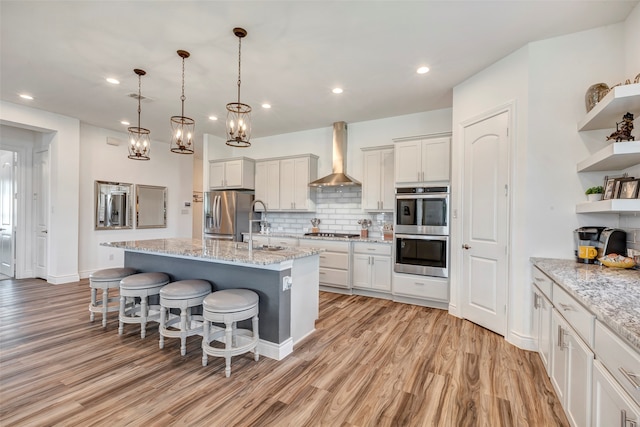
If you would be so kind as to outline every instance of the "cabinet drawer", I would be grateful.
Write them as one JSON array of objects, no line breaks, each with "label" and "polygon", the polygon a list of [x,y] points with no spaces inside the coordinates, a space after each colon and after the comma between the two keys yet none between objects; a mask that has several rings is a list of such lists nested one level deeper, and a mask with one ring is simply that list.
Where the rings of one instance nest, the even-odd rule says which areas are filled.
[{"label": "cabinet drawer", "polygon": [[345,270],[339,270],[321,267],[319,270],[319,281],[320,285],[325,285],[345,288],[349,288],[348,277],[348,272]]},{"label": "cabinet drawer", "polygon": [[349,257],[347,253],[324,252],[319,254],[319,259],[320,267],[323,267],[347,270],[349,265]]},{"label": "cabinet drawer", "polygon": [[391,244],[385,244],[367,243],[355,242],[354,245],[354,253],[360,253],[374,255],[391,255]]},{"label": "cabinet drawer", "polygon": [[640,354],[623,341],[605,326],[599,322],[596,322],[595,331],[595,348],[596,358],[600,360],[610,373],[615,377],[618,382],[629,394],[637,404],[640,404]]},{"label": "cabinet drawer", "polygon": [[555,286],[553,290],[553,303],[556,309],[576,331],[587,344],[589,347],[593,348],[593,343],[595,316],[592,314],[559,286]]},{"label": "cabinet drawer", "polygon": [[532,270],[532,274],[534,283],[545,296],[550,299],[552,298],[552,290],[553,284],[552,280],[545,275],[541,270],[534,266]]},{"label": "cabinet drawer", "polygon": [[334,241],[315,239],[299,239],[299,246],[304,247],[308,247],[321,248],[327,250],[327,251],[348,253],[350,243],[341,241]]},{"label": "cabinet drawer", "polygon": [[393,293],[395,294],[432,300],[448,301],[449,297],[449,288],[447,279],[429,278],[424,278],[420,276],[407,276],[393,275]]},{"label": "cabinet drawer", "polygon": [[294,247],[298,246],[298,239],[294,238],[273,237],[269,237],[268,241],[270,245],[281,246],[290,247]]}]

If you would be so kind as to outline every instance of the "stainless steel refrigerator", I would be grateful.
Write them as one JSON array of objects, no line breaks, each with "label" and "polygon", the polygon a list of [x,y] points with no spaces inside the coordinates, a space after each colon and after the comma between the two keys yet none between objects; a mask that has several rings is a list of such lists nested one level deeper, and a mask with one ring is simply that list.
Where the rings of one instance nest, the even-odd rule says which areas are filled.
[{"label": "stainless steel refrigerator", "polygon": [[242,241],[242,233],[249,233],[249,214],[254,197],[252,194],[234,191],[212,191],[210,192],[205,192],[203,201],[204,209],[203,217],[204,221],[204,238],[209,238],[227,240]]}]

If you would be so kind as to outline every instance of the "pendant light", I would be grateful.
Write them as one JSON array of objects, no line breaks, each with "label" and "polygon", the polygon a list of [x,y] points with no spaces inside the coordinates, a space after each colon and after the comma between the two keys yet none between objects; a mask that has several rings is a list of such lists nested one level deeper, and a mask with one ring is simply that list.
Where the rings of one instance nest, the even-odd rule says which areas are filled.
[{"label": "pendant light", "polygon": [[138,127],[128,127],[129,139],[129,153],[128,158],[135,160],[150,160],[149,154],[150,150],[150,130],[140,127],[141,103],[142,96],[141,95],[141,76],[143,76],[147,73],[141,69],[134,69],[134,71],[138,76],[138,122]]},{"label": "pendant light", "polygon": [[184,103],[185,99],[184,90],[184,68],[185,58],[189,57],[190,53],[184,50],[178,50],[177,53],[182,59],[182,93],[180,98],[181,100],[182,107],[180,116],[172,116],[171,119],[172,137],[170,147],[171,145],[170,151],[175,153],[184,154],[194,154],[193,141],[192,139],[194,134],[195,121],[193,119],[184,116]]},{"label": "pendant light", "polygon": [[238,79],[237,83],[238,91],[238,101],[226,104],[227,112],[227,119],[226,123],[227,139],[226,144],[233,147],[248,147],[252,144],[249,142],[251,134],[251,125],[250,118],[251,106],[240,102],[241,72],[241,40],[247,35],[247,31],[242,28],[234,28],[233,33],[239,38],[238,73]]}]

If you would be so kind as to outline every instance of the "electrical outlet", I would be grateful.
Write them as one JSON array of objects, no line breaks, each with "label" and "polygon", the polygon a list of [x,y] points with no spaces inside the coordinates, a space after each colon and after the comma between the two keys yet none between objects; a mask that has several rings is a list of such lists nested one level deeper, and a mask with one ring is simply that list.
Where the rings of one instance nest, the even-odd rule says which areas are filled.
[{"label": "electrical outlet", "polygon": [[292,277],[290,276],[287,276],[283,277],[283,291],[286,291],[291,289],[292,285]]},{"label": "electrical outlet", "polygon": [[109,259],[110,261],[114,260],[114,254],[109,254]]}]

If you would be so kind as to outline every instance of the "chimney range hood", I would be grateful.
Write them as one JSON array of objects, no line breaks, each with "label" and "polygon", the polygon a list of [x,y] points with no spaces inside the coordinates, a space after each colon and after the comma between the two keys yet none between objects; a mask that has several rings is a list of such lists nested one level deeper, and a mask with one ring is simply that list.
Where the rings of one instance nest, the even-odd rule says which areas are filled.
[{"label": "chimney range hood", "polygon": [[347,138],[347,122],[337,122],[333,124],[333,167],[332,169],[333,173],[309,183],[309,187],[328,187],[351,186],[361,186],[361,183],[345,174],[346,168]]}]

